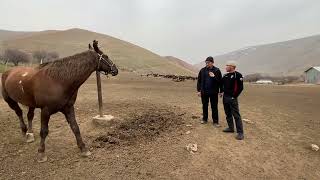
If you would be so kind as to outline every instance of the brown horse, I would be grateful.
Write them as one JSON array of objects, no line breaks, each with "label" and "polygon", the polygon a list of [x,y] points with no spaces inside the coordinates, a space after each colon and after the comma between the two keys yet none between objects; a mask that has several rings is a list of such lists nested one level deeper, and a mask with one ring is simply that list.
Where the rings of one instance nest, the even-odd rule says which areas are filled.
[{"label": "brown horse", "polygon": [[[59,112],[63,113],[73,132],[76,138],[77,144],[80,149],[83,156],[89,156],[91,153],[86,147],[82,139],[78,125],[75,118],[74,105],[76,100],[79,87],[83,84],[94,71],[102,71],[106,74],[110,73],[114,76],[118,74],[118,70],[116,66],[98,47],[98,41],[93,41],[94,51],[89,43],[89,50],[75,55],[57,60],[53,62],[42,64],[35,68],[21,67],[14,68],[3,73],[2,78],[2,94],[4,99],[15,112],[19,118],[22,134],[27,137],[27,142],[33,142],[34,140],[32,126],[32,122],[34,115],[34,108],[41,108],[41,123],[40,138],[41,136],[40,146],[38,150],[39,162],[43,162],[47,160],[45,153],[45,139],[48,134],[48,123],[51,115]],[[25,124],[23,118],[23,113],[18,104],[19,103],[29,107],[29,110],[27,115],[28,121],[28,128]]]}]

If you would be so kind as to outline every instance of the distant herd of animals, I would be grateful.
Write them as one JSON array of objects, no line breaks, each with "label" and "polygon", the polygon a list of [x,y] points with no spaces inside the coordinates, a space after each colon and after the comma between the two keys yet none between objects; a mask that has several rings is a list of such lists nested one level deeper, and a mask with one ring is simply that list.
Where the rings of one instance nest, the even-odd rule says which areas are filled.
[{"label": "distant herd of animals", "polygon": [[155,73],[149,73],[151,74],[140,75],[143,76],[150,77],[148,76],[154,77],[158,77],[171,79],[176,82],[181,82],[187,80],[193,80],[193,81],[197,80],[197,77],[190,76],[178,75],[167,75]]}]

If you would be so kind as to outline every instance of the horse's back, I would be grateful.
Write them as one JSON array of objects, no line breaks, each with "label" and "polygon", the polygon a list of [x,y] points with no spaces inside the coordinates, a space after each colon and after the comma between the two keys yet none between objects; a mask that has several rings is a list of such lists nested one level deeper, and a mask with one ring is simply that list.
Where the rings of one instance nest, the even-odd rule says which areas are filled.
[{"label": "horse's back", "polygon": [[26,82],[23,84],[27,84],[33,77],[36,72],[37,71],[33,68],[27,67],[17,67],[12,69],[11,69],[3,73],[2,81],[3,81],[2,83],[4,86],[6,88],[11,85],[16,86],[20,84],[22,83],[20,82]]}]

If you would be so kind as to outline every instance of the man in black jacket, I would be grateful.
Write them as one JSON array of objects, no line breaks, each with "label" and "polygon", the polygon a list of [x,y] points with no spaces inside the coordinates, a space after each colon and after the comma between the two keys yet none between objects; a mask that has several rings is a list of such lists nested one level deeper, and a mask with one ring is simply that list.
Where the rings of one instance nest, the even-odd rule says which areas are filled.
[{"label": "man in black jacket", "polygon": [[198,96],[201,96],[203,113],[203,117],[201,123],[203,124],[207,123],[208,119],[208,109],[209,99],[211,104],[212,114],[213,124],[215,127],[219,127],[218,105],[218,95],[220,88],[221,79],[222,77],[221,72],[218,68],[214,66],[214,60],[211,56],[206,59],[206,67],[202,68],[199,73],[198,78],[197,86]]},{"label": "man in black jacket", "polygon": [[234,118],[238,135],[237,134],[236,139],[240,140],[244,140],[243,128],[241,116],[239,111],[238,98],[241,93],[243,90],[243,79],[242,74],[238,72],[235,70],[236,66],[236,62],[231,61],[227,63],[226,68],[227,74],[224,75],[222,79],[222,87],[221,87],[223,95],[223,101],[226,118],[228,124],[228,128],[224,129],[223,132],[229,133],[233,133],[234,131],[234,125],[233,118]]}]

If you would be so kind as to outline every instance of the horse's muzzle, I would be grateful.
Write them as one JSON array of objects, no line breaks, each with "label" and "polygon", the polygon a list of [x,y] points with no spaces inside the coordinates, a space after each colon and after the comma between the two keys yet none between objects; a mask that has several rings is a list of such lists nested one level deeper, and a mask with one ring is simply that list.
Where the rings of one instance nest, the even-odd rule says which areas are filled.
[{"label": "horse's muzzle", "polygon": [[116,76],[118,73],[118,69],[115,67],[113,67],[110,72],[112,76]]},{"label": "horse's muzzle", "polygon": [[118,70],[116,71],[111,71],[111,75],[114,76],[116,76],[118,74]]}]

